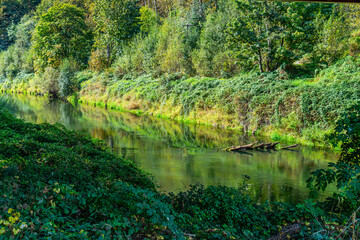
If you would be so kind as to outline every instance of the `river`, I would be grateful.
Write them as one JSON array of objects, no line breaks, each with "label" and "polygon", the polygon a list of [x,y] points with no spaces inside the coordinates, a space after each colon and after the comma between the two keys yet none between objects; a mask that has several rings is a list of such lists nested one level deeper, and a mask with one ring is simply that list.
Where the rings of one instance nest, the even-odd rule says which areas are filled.
[{"label": "river", "polygon": [[108,110],[92,106],[82,105],[75,106],[58,100],[49,101],[46,97],[5,94],[0,96],[2,107],[10,107],[17,117],[33,123],[60,123],[69,129],[77,130],[96,138],[106,141],[112,151],[134,162],[143,169],[151,173],[156,179],[160,190],[168,192],[177,192],[187,190],[191,184],[216,185],[223,185],[235,187],[243,186],[245,175],[251,177],[247,184],[250,194],[257,202],[274,201],[284,201],[292,203],[300,202],[307,198],[306,180],[311,172],[319,168],[326,168],[328,162],[335,162],[339,155],[332,152],[302,146],[294,150],[268,151],[253,151],[245,153],[226,152],[218,149],[234,145],[246,144],[257,140],[232,131],[204,126],[197,126],[149,116],[138,116],[130,113]]}]

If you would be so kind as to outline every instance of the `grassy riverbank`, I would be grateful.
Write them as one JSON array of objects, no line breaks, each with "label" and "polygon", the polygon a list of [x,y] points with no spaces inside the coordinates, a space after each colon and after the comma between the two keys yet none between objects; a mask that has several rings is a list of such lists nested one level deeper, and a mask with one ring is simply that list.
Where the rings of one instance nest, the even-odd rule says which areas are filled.
[{"label": "grassy riverbank", "polygon": [[[158,78],[148,75],[136,77],[120,77],[110,71],[105,73],[99,73],[87,71],[77,73],[74,78],[78,92],[68,100],[141,114],[148,114],[193,123],[209,125],[216,127],[244,131],[276,140],[300,143],[310,145],[329,146],[327,136],[333,132],[335,122],[345,109],[360,100],[360,71],[358,61],[349,57],[322,71],[313,78],[293,78],[281,70],[271,73],[262,73],[252,72],[228,79],[204,78],[191,78],[181,75],[174,74]],[[19,92],[42,92],[38,82],[39,76],[32,75],[20,75],[14,80],[1,82],[1,89]]]},{"label": "grassy riverbank", "polygon": [[148,114],[217,127],[244,131],[277,140],[292,142],[298,142],[309,145],[327,146],[328,135],[333,132],[335,122],[345,109],[360,100],[360,83],[358,62],[350,57],[328,68],[312,78],[292,78],[281,70],[268,74],[263,74],[252,72],[229,79],[201,78],[189,78],[179,75],[171,75],[166,77],[156,78],[145,76],[119,79],[115,74],[107,73],[97,74],[86,72],[78,74],[78,81],[81,85],[79,94],[80,102],[116,109]]},{"label": "grassy riverbank", "polygon": [[[294,206],[284,203],[275,203],[258,205],[246,195],[245,184],[243,188],[212,187],[206,188],[198,186],[176,195],[167,195],[157,192],[150,177],[131,163],[109,152],[102,142],[83,136],[76,132],[67,130],[59,125],[43,124],[39,125],[27,123],[17,119],[0,109],[0,189],[2,194],[0,198],[0,238],[6,238],[67,239],[79,238],[86,239],[112,239],[117,238],[142,239],[146,238],[157,239],[247,239],[251,237],[262,239],[277,235],[291,228],[286,234],[294,238],[312,237],[320,229],[323,236],[330,236],[338,233],[344,228],[338,225],[343,223],[347,215],[332,215],[312,202],[308,202]],[[344,235],[352,233],[345,230]]]}]

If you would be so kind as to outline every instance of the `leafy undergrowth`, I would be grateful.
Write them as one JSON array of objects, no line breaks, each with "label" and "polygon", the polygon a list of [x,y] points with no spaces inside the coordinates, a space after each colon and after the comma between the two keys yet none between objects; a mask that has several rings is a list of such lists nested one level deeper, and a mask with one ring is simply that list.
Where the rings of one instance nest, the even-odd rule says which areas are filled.
[{"label": "leafy undergrowth", "polygon": [[162,196],[155,191],[155,185],[149,177],[131,163],[111,154],[102,142],[82,136],[76,132],[66,130],[61,125],[53,126],[48,124],[36,125],[24,122],[16,119],[7,113],[0,112],[0,190],[1,194],[0,203],[0,236],[8,237],[12,235],[34,239],[49,238],[53,239],[97,237],[111,238],[119,236],[135,239],[142,239],[145,234],[160,231],[166,233],[167,228],[174,228],[170,233],[177,235],[177,229],[172,226],[173,218],[170,205],[162,202]]},{"label": "leafy undergrowth", "polygon": [[[0,109],[0,239],[251,239],[281,239],[288,238],[299,239],[337,236],[346,237],[351,236],[353,229],[351,225],[345,225],[348,215],[334,215],[322,210],[319,205],[311,201],[295,206],[284,203],[270,203],[259,205],[246,195],[245,188],[213,187],[194,186],[186,192],[165,195],[157,191],[151,177],[139,169],[133,164],[109,152],[103,142],[86,137],[74,131],[70,131],[59,125],[42,124],[38,125],[27,123],[17,119]],[[354,231],[358,231],[359,226],[355,225]]]}]

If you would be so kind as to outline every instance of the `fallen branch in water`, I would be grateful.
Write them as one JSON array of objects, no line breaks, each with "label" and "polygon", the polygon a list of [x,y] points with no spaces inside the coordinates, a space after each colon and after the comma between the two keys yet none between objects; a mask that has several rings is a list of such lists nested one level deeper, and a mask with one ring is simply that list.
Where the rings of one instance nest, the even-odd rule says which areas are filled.
[{"label": "fallen branch in water", "polygon": [[274,149],[276,146],[277,145],[281,142],[275,142],[273,143],[272,143],[266,146],[267,149]]},{"label": "fallen branch in water", "polygon": [[294,144],[296,145],[285,146],[287,147],[280,148],[280,150],[283,150],[297,147],[299,144]]},{"label": "fallen branch in water", "polygon": [[[238,151],[253,150],[257,150],[264,149],[271,150],[271,149],[275,150],[275,148],[280,142],[267,143],[263,143],[257,144],[259,142],[255,142],[250,144],[239,146],[234,146],[227,148],[221,149],[224,151]],[[292,145],[284,147],[279,149],[280,150],[288,149],[297,147],[300,144],[294,144],[296,145]],[[258,145],[255,145],[256,144]]]},{"label": "fallen branch in water", "polygon": [[229,151],[236,151],[245,150],[252,149],[253,146],[259,142],[255,142],[247,145],[239,146],[238,146],[227,148],[226,148],[222,150]]}]

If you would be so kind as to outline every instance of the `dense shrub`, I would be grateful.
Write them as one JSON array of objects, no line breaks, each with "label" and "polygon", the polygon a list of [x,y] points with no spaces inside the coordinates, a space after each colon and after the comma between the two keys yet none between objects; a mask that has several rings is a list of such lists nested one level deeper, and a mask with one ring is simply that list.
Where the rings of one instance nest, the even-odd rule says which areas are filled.
[{"label": "dense shrub", "polygon": [[53,97],[57,97],[59,92],[59,83],[58,78],[59,80],[59,74],[60,74],[58,70],[52,67],[47,67],[42,74],[37,76],[35,80],[35,85],[43,91],[41,92],[48,94],[48,95]]},{"label": "dense shrub", "polygon": [[[205,189],[203,186],[193,186],[189,191],[180,193],[173,197],[172,203],[176,211],[180,213],[179,220],[186,231],[193,232],[197,232],[209,229],[214,229],[214,233],[208,235],[218,235],[225,238],[231,238],[231,236],[244,239],[253,235],[261,238],[268,237],[277,230],[273,224],[269,222],[264,215],[259,215],[258,212],[262,211],[262,207],[257,205],[248,197],[242,193],[239,189],[224,187],[209,187]],[[206,234],[204,231],[202,234]]]},{"label": "dense shrub", "polygon": [[66,59],[61,64],[59,68],[59,75],[58,79],[59,89],[59,95],[64,98],[74,93],[77,88],[76,84],[74,81],[74,77],[75,73],[78,69],[77,68],[76,62]]},{"label": "dense shrub", "polygon": [[360,123],[359,119],[360,115],[360,108],[359,103],[357,103],[345,109],[336,123],[335,131],[331,136],[334,146],[341,145],[342,150],[339,161],[336,163],[329,163],[329,169],[320,169],[314,172],[312,177],[308,180],[308,186],[312,191],[312,195],[316,196],[319,191],[323,191],[331,184],[336,183],[337,191],[333,193],[333,196],[327,199],[326,205],[330,211],[345,212],[349,214],[354,214],[354,218],[359,215],[360,203],[360,183],[359,179],[360,173],[360,151],[359,147],[360,143]]}]

